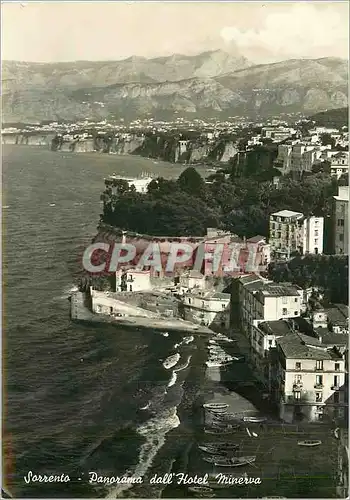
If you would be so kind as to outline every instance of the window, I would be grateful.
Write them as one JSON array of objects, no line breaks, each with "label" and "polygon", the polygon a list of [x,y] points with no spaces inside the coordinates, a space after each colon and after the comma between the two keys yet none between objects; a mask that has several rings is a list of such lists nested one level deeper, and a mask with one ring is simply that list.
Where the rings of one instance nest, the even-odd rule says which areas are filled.
[{"label": "window", "polygon": [[288,313],[287,308],[283,308],[282,311],[282,315],[287,315]]},{"label": "window", "polygon": [[320,413],[318,415],[318,420],[321,421],[323,420],[323,415],[324,414]]},{"label": "window", "polygon": [[339,363],[335,363],[335,371],[339,371],[340,369],[340,364]]},{"label": "window", "polygon": [[294,316],[298,316],[298,311],[294,311]]},{"label": "window", "polygon": [[296,400],[300,400],[301,398],[301,392],[299,391],[295,391],[294,394],[294,399]]},{"label": "window", "polygon": [[340,396],[339,392],[335,392],[333,396],[334,396],[333,399],[334,403],[337,404],[338,404],[340,400]]},{"label": "window", "polygon": [[301,362],[296,362],[295,367],[296,370],[301,370]]},{"label": "window", "polygon": [[298,298],[296,297],[294,300],[294,302],[298,302]]},{"label": "window", "polygon": [[344,241],[344,235],[343,234],[339,234],[339,239],[340,241]]},{"label": "window", "polygon": [[288,301],[287,297],[282,297],[282,302],[283,304],[287,304],[288,302]]},{"label": "window", "polygon": [[226,304],[222,304],[222,309],[225,309],[226,308]]},{"label": "window", "polygon": [[324,409],[323,406],[317,406],[316,408],[318,412],[322,414]]},{"label": "window", "polygon": [[323,376],[321,375],[317,375],[316,378],[316,385],[321,386],[323,385]]},{"label": "window", "polygon": [[318,240],[319,239],[315,238],[314,243],[316,245],[318,245]]},{"label": "window", "polygon": [[337,225],[341,227],[344,227],[344,219],[338,219],[337,221]]},{"label": "window", "polygon": [[323,396],[322,392],[318,392],[314,393],[316,394],[316,402],[322,402]]},{"label": "window", "polygon": [[339,376],[335,375],[334,378],[334,386],[337,387],[339,386]]},{"label": "window", "polygon": [[323,370],[323,361],[316,361],[316,370]]},{"label": "window", "polygon": [[302,375],[299,374],[295,376],[295,379],[296,383],[300,383],[302,380]]},{"label": "window", "polygon": [[315,237],[318,237],[318,230],[316,230],[314,231]]}]

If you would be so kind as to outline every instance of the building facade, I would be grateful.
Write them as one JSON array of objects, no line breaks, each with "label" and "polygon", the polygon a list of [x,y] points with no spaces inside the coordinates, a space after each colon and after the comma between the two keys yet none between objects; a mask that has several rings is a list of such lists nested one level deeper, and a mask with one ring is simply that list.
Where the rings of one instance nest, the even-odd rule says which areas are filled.
[{"label": "building facade", "polygon": [[349,186],[338,186],[338,195],[333,197],[332,223],[333,227],[333,250],[335,254],[348,254],[349,231],[348,218],[349,192]]},{"label": "building facade", "polygon": [[207,326],[217,326],[221,328],[229,328],[230,318],[230,302],[231,298],[230,294],[226,293],[214,292],[195,291],[189,292],[182,297],[182,307],[181,307],[183,319]]},{"label": "building facade", "polygon": [[331,171],[331,175],[337,177],[338,180],[343,174],[348,174],[349,172],[349,152],[347,151],[341,151],[332,156],[330,169]]},{"label": "building facade", "polygon": [[282,259],[289,259],[294,253],[306,254],[310,253],[315,254],[323,253],[324,227],[324,219],[321,217],[306,217],[301,213],[295,212],[288,210],[283,210],[270,215],[270,236],[269,241],[271,249],[276,257]]},{"label": "building facade", "polygon": [[336,348],[329,349],[316,339],[308,339],[306,335],[302,335],[295,333],[276,340],[277,348],[271,357],[270,374],[270,388],[279,406],[280,418],[288,422],[301,420],[310,421],[331,421],[344,418],[347,404],[345,400],[345,360]]},{"label": "building facade", "polygon": [[135,292],[148,290],[152,290],[151,277],[151,272],[136,269],[121,269],[116,272],[116,292]]}]

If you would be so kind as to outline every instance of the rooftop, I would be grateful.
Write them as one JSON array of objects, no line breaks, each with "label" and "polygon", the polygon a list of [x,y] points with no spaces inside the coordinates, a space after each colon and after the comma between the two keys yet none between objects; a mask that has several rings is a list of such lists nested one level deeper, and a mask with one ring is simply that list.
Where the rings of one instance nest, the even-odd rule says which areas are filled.
[{"label": "rooftop", "polygon": [[271,296],[277,297],[280,296],[295,296],[299,297],[300,295],[298,291],[297,287],[293,286],[280,284],[270,283],[271,284],[266,284],[260,292],[266,297]]},{"label": "rooftop", "polygon": [[262,282],[263,283],[264,281],[262,277],[255,274],[248,274],[250,275],[245,275],[240,277],[238,280],[244,286],[250,283],[258,282]]},{"label": "rooftop", "polygon": [[257,235],[253,237],[248,239],[247,240],[248,243],[257,243],[261,241],[266,241],[266,237],[261,235]]},{"label": "rooftop", "polygon": [[273,335],[281,337],[291,334],[292,332],[291,326],[289,325],[287,321],[283,320],[278,320],[274,321],[268,321],[259,323],[258,327],[264,334],[269,335]]},{"label": "rooftop", "polygon": [[349,315],[348,306],[341,304],[335,304],[334,306],[329,308],[325,309],[325,313],[326,313],[329,320],[333,325],[338,326],[342,326],[347,327],[348,325],[348,321]]},{"label": "rooftop", "polygon": [[288,210],[281,210],[281,211],[271,214],[271,216],[288,217],[299,217],[297,218],[303,217],[303,214],[301,213],[296,212]]},{"label": "rooftop", "polygon": [[309,337],[295,332],[283,337],[277,339],[276,342],[280,347],[286,358],[295,359],[331,360],[334,359],[339,360],[343,359],[340,354],[334,350],[327,350],[326,348],[314,347],[307,345],[305,341],[308,341],[310,345],[313,341],[309,342]]}]

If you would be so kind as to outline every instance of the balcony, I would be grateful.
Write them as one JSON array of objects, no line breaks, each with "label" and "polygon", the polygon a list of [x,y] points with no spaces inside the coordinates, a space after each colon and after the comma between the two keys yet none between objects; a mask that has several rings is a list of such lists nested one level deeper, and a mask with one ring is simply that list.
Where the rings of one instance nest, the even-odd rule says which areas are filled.
[{"label": "balcony", "polygon": [[323,389],[324,387],[323,383],[316,383],[314,386],[315,389]]},{"label": "balcony", "polygon": [[300,391],[301,388],[302,390],[303,384],[302,382],[296,382],[298,383],[294,383],[293,386],[293,391]]}]

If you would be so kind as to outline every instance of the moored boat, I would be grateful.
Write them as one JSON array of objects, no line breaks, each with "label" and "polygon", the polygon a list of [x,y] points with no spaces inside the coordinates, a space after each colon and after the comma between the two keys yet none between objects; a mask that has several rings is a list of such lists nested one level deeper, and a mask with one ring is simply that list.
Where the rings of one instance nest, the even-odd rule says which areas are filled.
[{"label": "moored boat", "polygon": [[321,445],[322,443],[322,441],[320,440],[305,440],[303,441],[299,441],[298,444],[300,446],[312,447]]},{"label": "moored boat", "polygon": [[252,416],[246,416],[241,419],[245,422],[256,423],[261,423],[266,422],[267,418],[266,417]]},{"label": "moored boat", "polygon": [[214,410],[220,409],[224,409],[228,408],[229,405],[226,403],[207,403],[203,404],[203,407],[207,409]]},{"label": "moored boat", "polygon": [[225,467],[234,467],[246,465],[253,463],[256,459],[256,456],[246,456],[246,457],[224,458],[219,457],[219,459],[214,462],[216,466]]},{"label": "moored boat", "polygon": [[232,445],[229,447],[222,447],[214,445],[209,445],[203,446],[199,445],[198,448],[203,451],[210,454],[219,455],[223,455],[227,456],[231,454],[232,454],[239,449],[239,445],[234,444],[236,445]]}]

